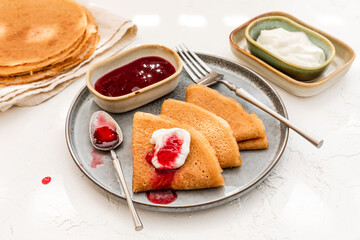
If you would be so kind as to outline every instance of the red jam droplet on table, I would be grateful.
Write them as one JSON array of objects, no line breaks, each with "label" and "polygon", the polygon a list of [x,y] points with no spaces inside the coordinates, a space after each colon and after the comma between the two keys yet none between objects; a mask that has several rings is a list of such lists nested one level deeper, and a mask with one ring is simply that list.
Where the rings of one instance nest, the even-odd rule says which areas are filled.
[{"label": "red jam droplet on table", "polygon": [[97,169],[97,166],[101,165],[105,162],[102,160],[105,155],[105,153],[100,152],[95,149],[92,149],[91,153],[92,159],[91,164],[90,162],[90,167],[95,169],[96,167]]},{"label": "red jam droplet on table", "polygon": [[49,177],[44,177],[41,182],[43,182],[41,183],[45,185],[49,183],[50,183],[51,179],[51,177],[47,176]]},{"label": "red jam droplet on table", "polygon": [[150,191],[146,192],[146,196],[150,202],[157,204],[168,204],[173,202],[177,199],[177,195],[175,191],[171,190],[167,190],[163,191]]},{"label": "red jam droplet on table", "polygon": [[170,76],[177,71],[171,63],[164,59],[160,57],[153,56],[149,56],[138,59],[114,70],[106,74],[97,80],[94,86],[96,91],[103,95],[111,97],[122,96],[146,87],[153,84],[158,82]]}]

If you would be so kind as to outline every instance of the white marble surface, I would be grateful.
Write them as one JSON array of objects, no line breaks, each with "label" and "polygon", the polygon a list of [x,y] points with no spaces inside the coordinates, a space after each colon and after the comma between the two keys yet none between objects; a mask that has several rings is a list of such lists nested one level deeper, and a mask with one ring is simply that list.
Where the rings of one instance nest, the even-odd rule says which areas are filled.
[{"label": "white marble surface", "polygon": [[[308,98],[296,97],[275,86],[286,105],[291,120],[325,139],[324,145],[319,151],[292,131],[288,144],[280,162],[268,179],[253,191],[241,198],[223,206],[200,212],[177,214],[170,214],[139,210],[145,229],[135,233],[127,205],[105,196],[75,165],[67,149],[64,133],[66,113],[75,95],[84,84],[83,77],[55,97],[38,106],[27,108],[13,108],[0,114],[0,239],[196,239],[335,239],[360,240],[360,196],[360,70],[359,59],[355,59],[352,67],[340,82],[318,95]],[[143,43],[161,43],[171,47],[183,41],[196,50],[214,54],[236,60],[230,51],[228,37],[232,29],[258,14],[278,10],[286,12],[342,40],[351,46],[356,52],[360,52],[360,4],[359,0],[339,1],[316,1],[312,0],[292,1],[281,0],[269,1],[226,0],[222,1],[191,0],[175,1],[124,1],[98,0],[94,3],[131,19],[139,26],[138,37],[132,45]],[[41,178],[51,175],[52,181],[47,185],[41,184]]]}]

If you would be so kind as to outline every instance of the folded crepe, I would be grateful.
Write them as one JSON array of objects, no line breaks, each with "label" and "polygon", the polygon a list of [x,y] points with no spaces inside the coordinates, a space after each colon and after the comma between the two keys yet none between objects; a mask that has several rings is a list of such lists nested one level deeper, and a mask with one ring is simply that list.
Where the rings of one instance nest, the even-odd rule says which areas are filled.
[{"label": "folded crepe", "polygon": [[[133,125],[133,137],[132,141],[133,157],[133,192],[139,192],[151,190],[165,189],[184,190],[207,188],[220,186],[224,185],[224,179],[221,174],[222,170],[217,159],[214,151],[210,144],[202,134],[193,128],[180,122],[165,116],[158,116],[147,113],[138,112],[134,114]],[[183,166],[175,170],[158,170],[150,163],[146,162],[146,155],[155,148],[150,142],[154,130],[163,129],[176,128],[182,128],[189,132],[191,137],[190,150]]]},{"label": "folded crepe", "polygon": [[[239,102],[232,98],[224,96],[215,90],[202,85],[190,85],[186,91],[186,102],[192,103],[201,107],[213,113],[227,121],[231,128],[234,136],[239,143],[246,140],[259,138],[263,138],[266,134],[265,126],[255,113],[248,114],[243,108]],[[262,148],[266,148],[266,143],[261,146],[256,146]],[[251,142],[246,145],[251,147]],[[263,139],[265,143],[267,139]]]},{"label": "folded crepe", "polygon": [[238,142],[239,151],[240,150],[251,150],[264,149],[269,147],[269,142],[267,137],[265,134],[265,136],[258,138],[251,139]]},{"label": "folded crepe", "polygon": [[206,110],[194,104],[172,99],[168,99],[163,102],[161,109],[161,115],[165,115],[189,125],[203,134],[209,142],[213,148],[219,161],[221,168],[226,168],[240,166],[241,164],[241,159],[239,150],[231,129],[229,125],[225,120]]}]

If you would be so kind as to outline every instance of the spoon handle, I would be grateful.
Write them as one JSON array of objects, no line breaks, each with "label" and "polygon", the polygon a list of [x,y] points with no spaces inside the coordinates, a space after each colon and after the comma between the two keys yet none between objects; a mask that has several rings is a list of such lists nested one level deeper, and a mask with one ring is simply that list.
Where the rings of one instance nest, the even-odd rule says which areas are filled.
[{"label": "spoon handle", "polygon": [[113,164],[115,168],[119,178],[126,197],[127,203],[132,215],[136,231],[139,231],[143,229],[143,225],[141,221],[133,204],[132,199],[129,192],[124,176],[120,161],[119,161],[117,156],[114,150],[110,150],[113,161]]}]

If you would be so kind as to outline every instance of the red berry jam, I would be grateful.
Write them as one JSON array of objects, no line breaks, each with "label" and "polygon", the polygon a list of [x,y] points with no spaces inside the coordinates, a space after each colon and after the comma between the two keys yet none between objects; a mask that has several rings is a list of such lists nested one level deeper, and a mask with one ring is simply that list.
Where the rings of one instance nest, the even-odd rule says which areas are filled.
[{"label": "red berry jam", "polygon": [[103,95],[111,97],[122,96],[146,87],[153,84],[158,82],[172,75],[176,71],[174,67],[171,63],[164,59],[160,57],[153,56],[149,56],[138,59],[114,70],[106,74],[97,80],[94,86],[96,91]]},{"label": "red berry jam", "polygon": [[51,179],[51,177],[47,176],[48,177],[44,177],[41,182],[43,182],[41,183],[45,185],[49,183],[50,183]]},{"label": "red berry jam", "polygon": [[167,189],[165,190],[171,189],[171,187],[175,174],[176,170],[160,170],[156,169],[156,174],[154,174],[152,180],[154,188],[158,190]]},{"label": "red berry jam", "polygon": [[149,152],[146,157],[147,162],[151,163],[152,159],[156,155],[159,164],[161,164],[161,168],[157,167],[158,170],[167,169],[174,169],[176,164],[176,160],[178,156],[179,156],[181,152],[181,148],[184,142],[177,134],[174,134],[167,138],[167,139],[164,145],[159,148],[160,149],[155,149]]},{"label": "red berry jam", "polygon": [[[152,180],[154,188],[159,189],[170,189],[174,176],[176,170],[172,169],[155,169],[155,176],[154,174]],[[155,150],[151,150],[146,156],[146,161],[150,164],[152,164],[151,161],[154,155]]]},{"label": "red berry jam", "polygon": [[105,147],[105,148],[110,147],[116,145],[119,140],[118,134],[117,134],[115,130],[107,126],[103,126],[95,129],[93,137],[94,137],[94,141],[95,145],[102,148]]},{"label": "red berry jam", "polygon": [[99,114],[98,117],[97,122],[95,126],[95,130],[93,134],[94,144],[99,147],[102,148],[108,148],[113,146],[117,144],[119,140],[119,137],[116,131],[116,128],[114,124],[106,118],[103,114]]},{"label": "red berry jam", "polygon": [[163,147],[158,150],[157,155],[157,156],[159,163],[163,165],[163,169],[173,169],[173,167],[177,157],[179,156],[183,142],[183,140],[179,138],[176,134],[174,134],[167,139],[166,143]]},{"label": "red berry jam", "polygon": [[148,163],[151,164],[153,163],[151,162],[153,157],[154,157],[154,155],[155,149],[154,149],[152,150],[151,151],[147,153],[146,158],[145,158]]},{"label": "red berry jam", "polygon": [[152,178],[153,187],[157,191],[150,191],[146,193],[146,195],[149,201],[158,204],[169,204],[177,199],[177,195],[175,191],[171,190],[171,187],[176,171],[174,168],[177,157],[180,155],[182,146],[185,141],[175,133],[166,139],[165,144],[159,148],[156,148],[147,153],[145,158],[148,163],[152,165],[152,159],[156,156],[162,168],[155,169],[155,173]]},{"label": "red berry jam", "polygon": [[173,202],[177,199],[177,195],[175,191],[171,190],[165,190],[161,191],[152,191],[146,192],[146,196],[150,202],[157,204],[168,204]]},{"label": "red berry jam", "polygon": [[93,148],[91,152],[92,159],[90,165],[90,167],[95,169],[96,168],[100,165],[102,165],[104,163],[103,158],[106,154],[103,152],[97,151],[97,150]]}]

